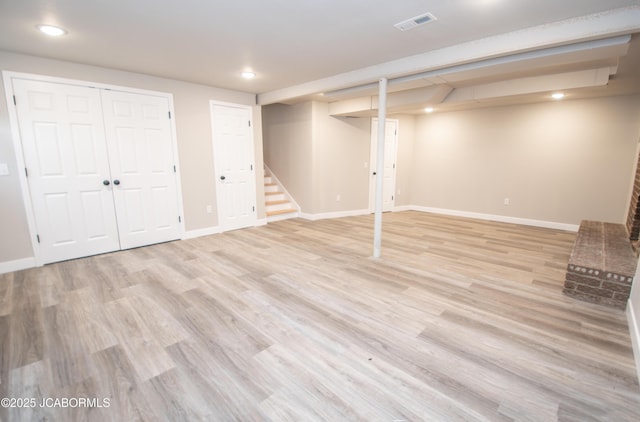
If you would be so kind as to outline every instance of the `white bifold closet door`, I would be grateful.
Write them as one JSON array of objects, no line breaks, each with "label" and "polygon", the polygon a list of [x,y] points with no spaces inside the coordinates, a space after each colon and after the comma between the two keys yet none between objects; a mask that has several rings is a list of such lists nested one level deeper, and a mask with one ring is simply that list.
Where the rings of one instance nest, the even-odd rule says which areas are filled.
[{"label": "white bifold closet door", "polygon": [[171,240],[179,238],[178,203],[168,103],[166,98],[56,83],[14,78],[13,86],[30,196],[39,244],[38,251],[41,263],[54,262]]},{"label": "white bifold closet door", "polygon": [[176,180],[172,143],[168,102],[166,98],[114,91],[102,91],[102,98],[107,144],[112,180],[112,190],[114,197],[121,249],[125,249],[177,239],[180,235]]}]

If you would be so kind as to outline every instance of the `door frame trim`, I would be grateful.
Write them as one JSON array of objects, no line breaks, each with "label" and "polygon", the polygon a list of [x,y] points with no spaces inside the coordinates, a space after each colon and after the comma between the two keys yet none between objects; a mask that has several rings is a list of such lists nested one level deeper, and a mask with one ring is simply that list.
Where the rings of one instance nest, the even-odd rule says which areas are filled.
[{"label": "door frame trim", "polygon": [[255,154],[256,154],[254,130],[254,110],[253,106],[242,104],[213,100],[210,100],[210,106],[211,134],[214,174],[213,174],[215,186],[217,227],[221,233],[226,230],[222,223],[221,214],[221,202],[220,191],[218,188],[218,171],[216,150],[215,127],[214,110],[215,106],[220,106],[244,109],[248,111],[251,124],[250,136],[252,149],[252,156],[254,176],[253,179],[253,187],[252,192],[255,205],[255,210],[253,214],[252,226],[257,226],[258,222],[257,211],[258,213],[257,198],[257,186],[256,177],[257,171]]},{"label": "door frame trim", "polygon": [[29,185],[26,174],[22,169],[26,168],[20,133],[17,110],[13,102],[13,79],[20,79],[69,85],[126,92],[131,93],[162,97],[167,99],[171,116],[170,122],[173,151],[176,169],[176,189],[179,213],[182,219],[179,224],[180,232],[180,239],[184,238],[185,230],[185,221],[182,190],[180,163],[179,159],[173,94],[169,93],[95,82],[36,74],[10,71],[2,71],[2,76],[9,119],[13,147],[17,165],[21,190],[35,265],[41,267],[44,263],[37,240],[37,229],[34,210],[30,194]]},{"label": "door frame trim", "polygon": [[[373,213],[375,209],[375,179],[372,175],[372,170],[375,166],[374,155],[377,155],[377,140],[372,139],[373,133],[373,128],[376,127],[378,119],[377,117],[371,117],[370,136],[370,149],[369,172],[369,213]],[[386,118],[385,122],[394,122],[396,127],[396,142],[395,149],[396,175],[394,178],[394,203],[393,207],[395,208],[395,191],[397,187],[397,158],[399,134],[399,119]]]}]

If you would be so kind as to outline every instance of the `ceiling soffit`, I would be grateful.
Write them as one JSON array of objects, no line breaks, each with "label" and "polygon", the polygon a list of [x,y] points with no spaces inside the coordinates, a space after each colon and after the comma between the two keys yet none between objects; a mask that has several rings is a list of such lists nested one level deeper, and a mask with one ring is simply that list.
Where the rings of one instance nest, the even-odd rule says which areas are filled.
[{"label": "ceiling soffit", "polygon": [[534,71],[532,64],[536,63],[541,69],[554,67],[556,71],[578,70],[575,63],[590,63],[603,66],[602,55],[609,55],[607,64],[614,64],[611,59],[625,54],[631,33],[640,32],[640,7],[631,7],[610,11],[581,18],[562,21],[486,38],[467,43],[428,52],[279,90],[258,94],[257,104],[264,105],[276,102],[292,103],[317,98],[319,93],[329,93],[323,101],[369,95],[377,90],[377,81],[382,77],[389,78],[389,92],[438,84],[457,84],[461,86],[474,80],[489,79],[495,75],[495,70],[503,67],[502,75],[506,75],[508,67],[511,76],[525,75]]},{"label": "ceiling soffit", "polygon": [[[604,86],[616,72],[619,59],[627,53],[631,37],[627,35],[607,39],[587,42],[539,51],[525,53],[437,70],[391,80],[387,103],[387,112],[394,113],[419,110],[427,106],[435,106],[439,104],[473,103],[495,99],[552,91]],[[354,115],[371,114],[371,110],[377,110],[377,86],[366,86],[337,91],[324,95],[330,102],[330,114],[335,115]],[[335,98],[344,100],[330,101]]]}]

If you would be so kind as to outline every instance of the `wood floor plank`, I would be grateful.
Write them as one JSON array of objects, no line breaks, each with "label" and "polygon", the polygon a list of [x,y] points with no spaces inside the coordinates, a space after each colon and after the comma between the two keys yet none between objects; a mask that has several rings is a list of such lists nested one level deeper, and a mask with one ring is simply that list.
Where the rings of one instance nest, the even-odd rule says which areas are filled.
[{"label": "wood floor plank", "polygon": [[155,415],[154,407],[148,402],[155,397],[146,397],[140,390],[143,385],[139,383],[134,367],[121,346],[117,345],[92,354],[91,358],[93,365],[92,374],[95,380],[101,380],[96,389],[96,398],[109,400],[109,405],[104,412],[106,421],[139,421],[150,420],[161,415]]},{"label": "wood floor plank", "polygon": [[[9,360],[11,351],[10,347],[11,341],[11,337],[10,316],[5,315],[0,317],[0,339],[3,339],[0,343],[0,398],[4,398],[9,397],[10,391],[9,384],[10,362]],[[8,408],[0,405],[0,421],[8,420]]]},{"label": "wood floor plank", "polygon": [[8,315],[11,313],[13,304],[13,297],[14,275],[13,273],[6,274],[0,275],[0,316]]},{"label": "wood floor plank", "polygon": [[39,405],[42,396],[57,391],[53,385],[50,369],[50,364],[48,359],[42,359],[10,370],[6,378],[3,375],[3,379],[7,379],[9,386],[6,398],[21,399],[25,398],[37,400],[35,405],[29,404],[25,406],[7,406],[8,414],[7,420],[12,421],[27,422],[39,420],[54,420],[58,418],[55,409]]},{"label": "wood floor plank", "polygon": [[203,395],[198,386],[193,384],[188,374],[182,372],[177,366],[176,368],[163,373],[151,379],[143,387],[142,395],[149,397],[156,398],[153,403],[154,407],[154,413],[159,416],[161,420],[180,422],[213,420],[216,416],[208,404],[207,396]]},{"label": "wood floor plank", "polygon": [[41,361],[44,357],[44,342],[43,309],[38,305],[24,305],[13,311],[10,316],[10,330],[9,357],[9,368],[13,369],[22,367],[31,363]]},{"label": "wood floor plank", "polygon": [[173,368],[174,364],[165,351],[141,322],[134,306],[127,297],[104,305],[111,332],[115,335],[140,379],[145,381]]},{"label": "wood floor plank", "polygon": [[640,421],[640,393],[625,312],[578,301],[562,295],[565,270],[576,233],[417,212],[384,213],[382,258],[371,258],[373,215],[316,221],[284,220],[259,227],[86,258],[0,275],[0,391],[3,397],[107,399],[109,406],[69,407],[0,408],[0,421],[60,420],[65,421],[289,421],[312,420],[387,421]]},{"label": "wood floor plank", "polygon": [[[268,395],[261,389],[266,388],[265,384],[257,385],[263,378],[259,373],[260,369],[251,365],[241,368],[237,367],[229,356],[229,352],[223,349],[213,342],[206,342],[202,340],[187,340],[168,347],[168,352],[182,371],[189,376],[190,381],[201,394],[213,413],[212,420],[237,420],[258,421],[267,419],[258,405]],[[270,380],[267,384],[272,385]]]}]

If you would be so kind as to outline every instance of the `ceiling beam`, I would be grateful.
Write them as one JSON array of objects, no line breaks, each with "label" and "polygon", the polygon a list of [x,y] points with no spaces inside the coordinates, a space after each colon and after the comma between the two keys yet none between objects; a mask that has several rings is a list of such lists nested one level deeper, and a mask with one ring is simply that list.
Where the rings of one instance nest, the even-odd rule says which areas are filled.
[{"label": "ceiling beam", "polygon": [[[431,106],[478,102],[513,96],[589,87],[603,86],[607,85],[610,76],[616,73],[617,67],[603,67],[592,69],[530,77],[517,78],[496,82],[458,88],[454,89],[447,85],[439,85],[387,94],[387,108],[389,113],[415,112],[427,106]],[[333,116],[347,116],[356,117],[371,116],[378,108],[378,96],[368,96],[329,103],[329,114]]]},{"label": "ceiling beam", "polygon": [[601,68],[556,74],[514,79],[455,89],[445,100],[444,104],[474,101],[479,101],[504,97],[529,94],[598,86],[603,86],[608,83],[610,75],[615,74],[616,68],[607,67]]},{"label": "ceiling beam", "polygon": [[479,61],[539,50],[633,33],[640,31],[640,6],[628,7],[561,21],[485,38],[423,53],[352,71],[278,90],[258,94],[258,105],[264,105],[286,101],[319,93],[351,88],[374,83],[381,77],[386,77],[391,79],[400,78],[454,66],[466,65]]},{"label": "ceiling beam", "polygon": [[[446,85],[439,85],[391,93],[387,94],[387,98],[386,102],[389,112],[397,112],[407,109],[414,109],[423,104],[435,105],[442,102],[453,89]],[[329,114],[333,116],[353,116],[368,115],[370,111],[378,110],[379,104],[379,96],[370,96],[328,103]]]}]

